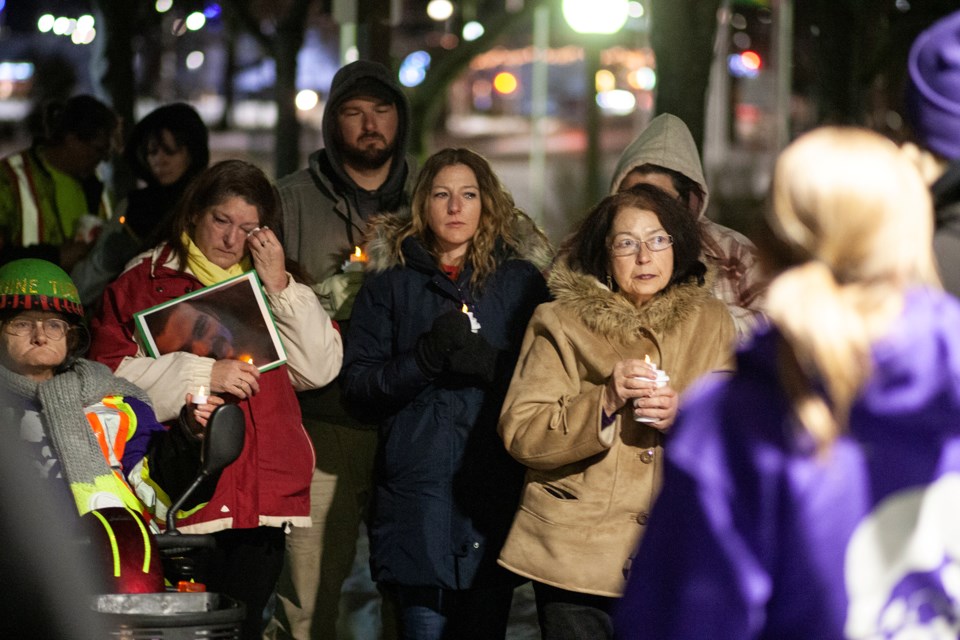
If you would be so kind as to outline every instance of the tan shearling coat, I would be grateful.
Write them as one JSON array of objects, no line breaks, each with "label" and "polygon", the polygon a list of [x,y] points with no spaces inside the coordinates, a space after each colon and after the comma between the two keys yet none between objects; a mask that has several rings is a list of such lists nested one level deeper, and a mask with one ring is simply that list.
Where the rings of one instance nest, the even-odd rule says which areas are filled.
[{"label": "tan shearling coat", "polygon": [[540,305],[528,325],[519,360],[500,416],[499,431],[510,454],[528,467],[520,506],[498,562],[517,574],[561,589],[610,597],[620,597],[632,557],[662,481],[662,432],[633,420],[630,404],[620,411],[612,425],[602,428],[602,399],[604,387],[617,361],[647,356],[670,376],[670,385],[680,393],[704,373],[733,370],[734,324],[724,304],[710,295],[709,284],[679,283],[660,293],[640,309],[593,278],[573,271],[561,263],[553,269],[548,283],[556,301]]}]

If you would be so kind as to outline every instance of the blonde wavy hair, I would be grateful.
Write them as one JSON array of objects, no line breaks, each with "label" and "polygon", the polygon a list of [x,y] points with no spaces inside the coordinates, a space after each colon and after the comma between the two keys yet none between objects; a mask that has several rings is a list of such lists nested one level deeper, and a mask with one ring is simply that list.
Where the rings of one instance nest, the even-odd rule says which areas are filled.
[{"label": "blonde wavy hair", "polygon": [[496,270],[498,262],[496,252],[498,239],[515,254],[520,253],[518,226],[519,219],[525,215],[516,207],[512,196],[502,185],[486,159],[471,150],[464,148],[445,148],[429,157],[420,172],[413,193],[411,206],[412,216],[394,240],[394,249],[403,262],[401,247],[403,240],[411,236],[417,237],[435,257],[439,258],[439,249],[435,237],[428,224],[429,210],[429,200],[434,180],[441,169],[455,165],[463,165],[471,169],[477,180],[481,198],[481,212],[478,230],[474,236],[465,258],[474,267],[469,285],[477,289],[481,288],[486,279]]},{"label": "blonde wavy hair", "polygon": [[784,385],[799,420],[823,451],[846,427],[851,406],[871,371],[870,344],[885,333],[902,309],[906,289],[915,285],[940,286],[932,250],[934,216],[930,194],[914,164],[889,140],[869,130],[848,127],[823,127],[803,135],[786,148],[777,160],[773,181],[772,206],[765,221],[774,238],[767,248],[768,257],[782,270],[768,288],[766,312],[785,338],[778,359]]}]

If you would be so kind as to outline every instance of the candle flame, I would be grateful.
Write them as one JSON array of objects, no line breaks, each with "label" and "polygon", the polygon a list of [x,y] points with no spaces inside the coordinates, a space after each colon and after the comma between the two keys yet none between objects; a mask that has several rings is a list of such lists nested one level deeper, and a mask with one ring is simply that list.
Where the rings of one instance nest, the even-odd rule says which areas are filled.
[{"label": "candle flame", "polygon": [[355,246],[355,248],[354,255],[358,257],[362,257],[362,251],[360,247],[359,246]]},{"label": "candle flame", "polygon": [[121,224],[125,224],[126,219],[125,216],[120,216],[119,219],[119,223]]},{"label": "candle flame", "polygon": [[252,364],[253,364],[254,360],[252,356],[245,354],[241,355],[239,359],[247,363]]},{"label": "candle flame", "polygon": [[466,304],[463,304],[462,309],[461,308],[462,313],[468,313],[468,308]]},{"label": "candle flame", "polygon": [[645,355],[644,359],[647,364],[651,364],[651,361],[649,355]]}]

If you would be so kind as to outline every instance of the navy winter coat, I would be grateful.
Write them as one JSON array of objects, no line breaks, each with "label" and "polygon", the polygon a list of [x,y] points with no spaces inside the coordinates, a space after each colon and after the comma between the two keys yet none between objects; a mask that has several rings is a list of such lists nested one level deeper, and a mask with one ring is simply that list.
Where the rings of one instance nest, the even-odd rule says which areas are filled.
[{"label": "navy winter coat", "polygon": [[[528,320],[536,306],[548,298],[545,282],[536,265],[515,257],[503,260],[478,294],[467,286],[473,269],[468,264],[455,282],[447,277],[419,241],[408,237],[401,247],[406,263],[367,277],[355,303],[341,378],[346,408],[359,418],[380,423],[380,440],[370,534],[372,574],[375,581],[401,585],[463,589],[503,584],[513,578],[495,563],[517,507],[524,469],[507,454],[497,434],[498,418]],[[430,329],[435,317],[466,304],[481,324],[480,335],[501,352],[495,382],[489,386],[475,378],[445,373],[432,380],[416,365],[415,346],[419,337]]]}]

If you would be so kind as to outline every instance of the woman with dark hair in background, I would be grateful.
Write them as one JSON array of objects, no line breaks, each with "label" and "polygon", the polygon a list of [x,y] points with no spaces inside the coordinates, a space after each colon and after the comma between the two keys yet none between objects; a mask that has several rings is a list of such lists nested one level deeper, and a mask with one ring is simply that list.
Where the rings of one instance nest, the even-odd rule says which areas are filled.
[{"label": "woman with dark hair in background", "polygon": [[124,159],[143,186],[129,193],[126,199],[118,205],[115,215],[104,227],[87,257],[74,267],[71,276],[77,285],[83,304],[90,309],[99,305],[103,290],[123,269],[129,260],[159,242],[171,221],[176,206],[191,180],[206,168],[209,162],[208,129],[194,108],[186,103],[174,103],[157,108],[137,123],[124,150]]},{"label": "woman with dark hair in background", "polygon": [[[181,517],[181,530],[214,534],[218,546],[207,582],[208,588],[243,601],[248,606],[243,638],[259,638],[263,623],[263,610],[279,576],[284,554],[284,528],[309,525],[309,485],[314,463],[311,444],[303,428],[295,391],[322,387],[337,376],[342,358],[341,338],[310,287],[296,282],[285,269],[283,250],[272,230],[277,223],[278,200],[274,187],[260,169],[242,160],[228,160],[211,166],[193,181],[182,199],[165,242],[140,256],[105,292],[100,313],[92,324],[93,342],[90,355],[145,389],[153,401],[161,421],[177,418],[184,395],[203,389],[211,393],[210,403],[236,402],[244,412],[246,422],[245,445],[240,457],[224,471],[208,504]],[[136,335],[134,313],[241,274],[255,268],[288,357],[286,364],[261,373],[255,365],[234,358],[217,359],[180,351],[149,358]]]}]

